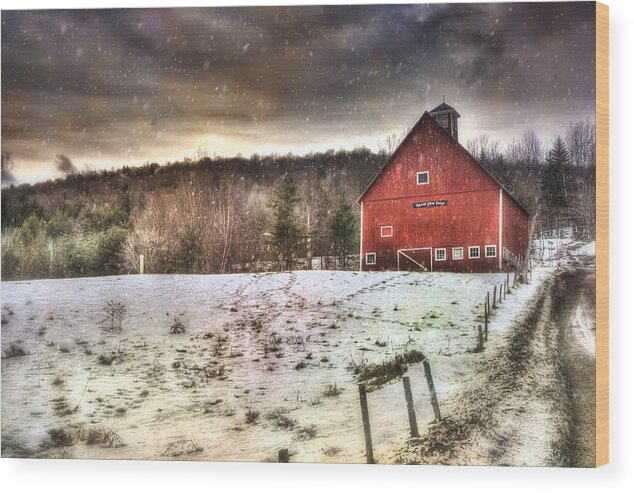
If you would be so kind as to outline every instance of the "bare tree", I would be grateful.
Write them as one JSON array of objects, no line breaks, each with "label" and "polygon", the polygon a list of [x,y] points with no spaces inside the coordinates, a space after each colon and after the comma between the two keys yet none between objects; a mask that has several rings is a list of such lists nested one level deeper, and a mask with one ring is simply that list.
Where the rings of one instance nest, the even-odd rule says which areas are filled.
[{"label": "bare tree", "polygon": [[567,129],[564,139],[573,165],[578,166],[592,167],[595,166],[596,154],[596,132],[595,125],[587,121],[578,121],[570,124]]},{"label": "bare tree", "polygon": [[482,164],[488,167],[497,162],[502,158],[502,153],[500,149],[500,144],[499,140],[491,140],[487,134],[481,134],[476,137],[468,141],[466,145],[467,150]]}]

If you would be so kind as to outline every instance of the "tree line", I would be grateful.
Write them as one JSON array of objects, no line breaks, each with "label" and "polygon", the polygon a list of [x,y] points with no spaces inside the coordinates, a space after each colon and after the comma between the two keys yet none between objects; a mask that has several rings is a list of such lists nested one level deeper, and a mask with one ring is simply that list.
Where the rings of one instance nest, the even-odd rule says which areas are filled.
[{"label": "tree line", "polygon": [[141,167],[76,174],[42,183],[5,188],[2,195],[2,279],[90,276],[138,272],[140,255],[144,254],[146,273],[223,273],[277,269],[281,265],[296,269],[299,260],[311,256],[338,256],[341,265],[358,244],[358,214],[354,204],[359,193],[383,165],[388,156],[361,148],[348,151],[332,151],[302,156],[286,155],[186,160],[161,166],[153,162]]},{"label": "tree line", "polygon": [[[311,267],[307,258],[328,256],[330,268],[351,268],[350,255],[358,252],[358,208],[354,201],[389,158],[387,148],[377,153],[362,148],[346,151],[318,153],[303,156],[283,155],[219,158],[202,157],[160,166],[152,162],[140,167],[104,171],[75,173],[48,182],[4,188],[2,194],[2,279],[92,276],[138,272],[140,254],[144,255],[147,273],[223,273]],[[542,221],[566,220],[576,236],[594,236],[595,126],[586,122],[574,122],[551,144],[543,143],[532,130],[505,147],[484,134],[468,142],[466,148]]]},{"label": "tree line", "polygon": [[550,143],[542,142],[534,131],[528,130],[518,140],[514,140],[505,147],[483,134],[467,143],[467,149],[507,187],[532,213],[537,227],[551,234],[560,234],[561,225],[565,225],[569,233],[576,237],[587,239],[594,238],[596,229],[595,215],[596,201],[596,132],[594,123],[586,121],[578,121],[572,123]]}]

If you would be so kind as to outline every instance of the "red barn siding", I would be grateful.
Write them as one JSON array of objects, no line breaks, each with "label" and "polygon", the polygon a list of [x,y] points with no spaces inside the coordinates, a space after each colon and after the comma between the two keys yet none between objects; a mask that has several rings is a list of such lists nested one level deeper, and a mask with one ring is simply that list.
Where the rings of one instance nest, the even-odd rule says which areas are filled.
[{"label": "red barn siding", "polygon": [[[500,270],[500,200],[502,194],[502,243],[514,252],[526,244],[528,214],[501,187],[477,162],[477,161],[426,113],[398,148],[391,160],[359,200],[362,208],[361,263],[362,270],[387,270],[418,268],[415,263],[398,254],[398,250],[430,248],[405,253],[430,271],[435,248],[446,248],[446,261],[433,261],[433,270],[486,272]],[[414,202],[446,201],[447,205],[414,209]],[[415,174],[420,171],[429,171],[429,184],[418,186]],[[480,246],[480,259],[468,259],[469,246]],[[496,257],[485,258],[485,245],[496,245]],[[463,260],[454,260],[452,253],[454,247],[463,247]],[[393,226],[392,237],[381,237],[381,226]],[[368,265],[364,255],[369,252],[376,253],[376,265]],[[510,215],[505,226],[504,214]]]}]

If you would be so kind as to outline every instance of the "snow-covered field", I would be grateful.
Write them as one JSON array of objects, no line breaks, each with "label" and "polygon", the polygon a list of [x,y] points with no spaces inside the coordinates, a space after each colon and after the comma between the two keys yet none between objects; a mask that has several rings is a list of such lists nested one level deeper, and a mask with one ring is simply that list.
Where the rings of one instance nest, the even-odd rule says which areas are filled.
[{"label": "snow-covered field", "polygon": [[[43,457],[218,460],[276,460],[278,449],[289,448],[292,461],[335,462],[366,462],[356,378],[350,362],[371,364],[388,360],[398,352],[417,348],[429,359],[442,409],[444,399],[470,377],[475,364],[487,354],[472,352],[477,344],[477,325],[482,323],[484,294],[503,282],[504,274],[380,273],[300,271],[288,273],[211,276],[152,275],[2,283],[2,351],[11,351],[11,345],[24,349],[28,355],[2,358],[2,426],[3,456],[12,455],[17,450]],[[396,379],[368,395],[376,460],[408,436],[408,421],[401,380]],[[514,289],[492,316],[488,345],[501,340],[505,329],[524,308],[549,270],[535,270],[532,283]],[[65,448],[45,446],[51,429],[98,428],[115,431],[125,446],[86,445],[85,436],[67,442]],[[409,366],[419,428],[434,420],[421,362]],[[127,309],[121,330],[108,330],[104,306],[111,300],[124,303]],[[184,334],[169,334],[175,317],[187,328]],[[341,394],[328,396],[325,389],[336,384]],[[247,423],[247,412],[258,415],[254,423]]]}]

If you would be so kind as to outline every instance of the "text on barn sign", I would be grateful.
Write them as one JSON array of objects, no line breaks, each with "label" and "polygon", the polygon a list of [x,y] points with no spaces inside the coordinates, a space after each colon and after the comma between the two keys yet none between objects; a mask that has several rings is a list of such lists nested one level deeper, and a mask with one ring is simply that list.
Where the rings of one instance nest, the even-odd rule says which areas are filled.
[{"label": "text on barn sign", "polygon": [[448,205],[448,200],[433,200],[435,201],[431,201],[417,202],[413,204],[413,208],[424,208],[440,206],[444,206]]}]

